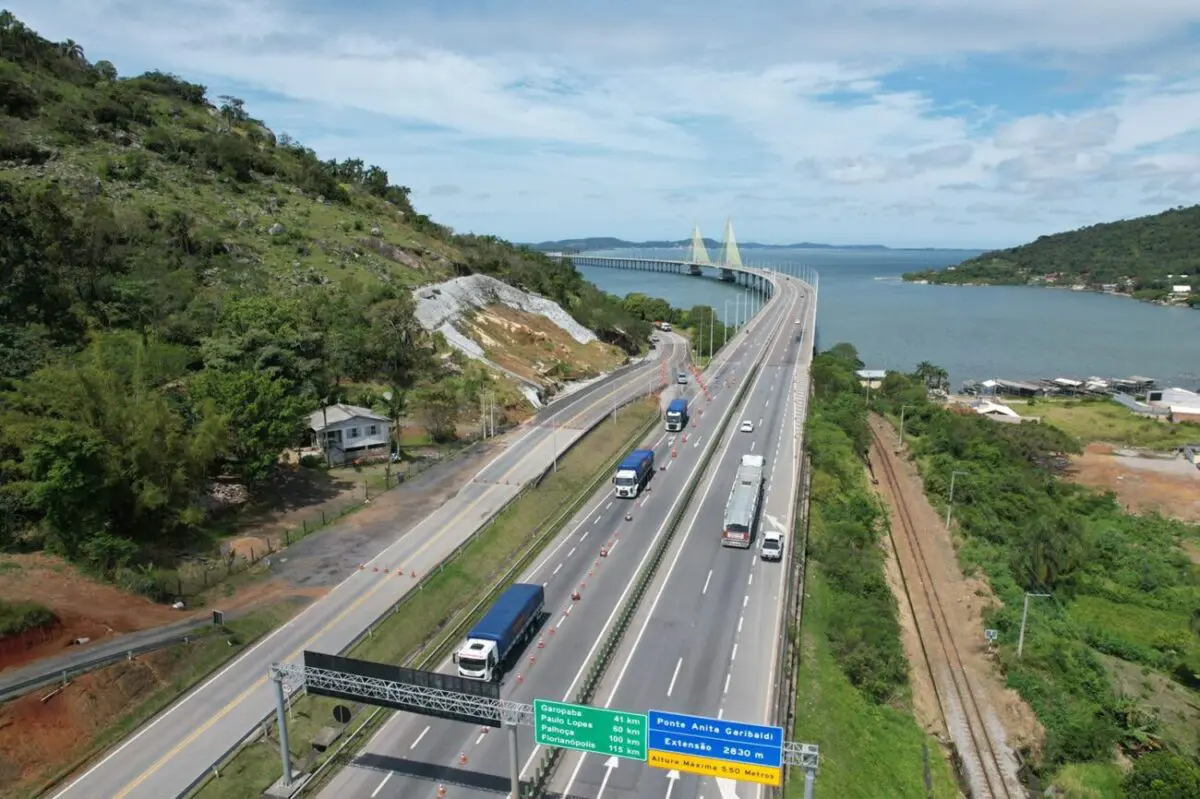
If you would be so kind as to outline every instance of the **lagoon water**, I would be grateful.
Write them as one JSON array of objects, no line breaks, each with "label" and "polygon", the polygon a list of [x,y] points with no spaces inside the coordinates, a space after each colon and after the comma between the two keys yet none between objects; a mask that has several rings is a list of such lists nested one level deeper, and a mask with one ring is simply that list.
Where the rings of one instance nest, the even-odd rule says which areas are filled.
[{"label": "lagoon water", "polygon": [[[1160,307],[1122,297],[1035,287],[966,287],[904,284],[899,275],[907,271],[953,264],[975,255],[976,251],[744,250],[743,260],[757,265],[802,264],[819,271],[818,344],[823,349],[843,340],[854,344],[868,368],[911,370],[919,361],[927,360],[948,369],[954,390],[966,379],[1150,376],[1164,385],[1196,389],[1200,384],[1200,310]],[[621,296],[634,291],[664,298],[676,306],[712,305],[723,315],[727,299],[731,318],[738,289],[718,280],[659,273],[584,267],[581,272],[602,289]],[[614,255],[681,259],[682,251],[623,251]]]}]

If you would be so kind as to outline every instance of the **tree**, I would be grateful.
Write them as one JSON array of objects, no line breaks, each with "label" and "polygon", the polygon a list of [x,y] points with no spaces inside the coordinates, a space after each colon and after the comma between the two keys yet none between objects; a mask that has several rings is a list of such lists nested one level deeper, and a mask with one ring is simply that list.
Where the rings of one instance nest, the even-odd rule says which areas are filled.
[{"label": "tree", "polygon": [[417,389],[415,398],[421,420],[431,438],[438,443],[451,440],[455,437],[457,422],[462,409],[458,392],[451,386],[440,384]]},{"label": "tree", "polygon": [[289,387],[282,379],[260,372],[239,371],[227,372],[209,370],[202,373],[188,384],[195,401],[211,400],[225,425],[226,437],[221,453],[239,477],[251,485],[261,485],[273,472],[283,450],[298,443],[305,427],[307,405],[291,393]]},{"label": "tree", "polygon": [[118,79],[118,71],[111,61],[105,60],[99,60],[94,66],[96,70],[104,80],[110,81],[114,81]]},{"label": "tree", "polygon": [[1155,752],[1136,759],[1133,769],[1125,776],[1122,786],[1128,799],[1175,799],[1188,796],[1200,796],[1200,769],[1194,761],[1169,752]]},{"label": "tree", "polygon": [[946,370],[927,361],[922,361],[917,366],[914,375],[928,390],[949,390],[949,376]]}]

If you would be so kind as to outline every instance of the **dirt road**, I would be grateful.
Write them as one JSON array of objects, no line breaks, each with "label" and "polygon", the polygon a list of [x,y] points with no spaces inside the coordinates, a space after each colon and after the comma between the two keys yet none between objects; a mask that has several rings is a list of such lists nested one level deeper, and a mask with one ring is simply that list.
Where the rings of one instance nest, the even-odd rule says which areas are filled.
[{"label": "dirt road", "polygon": [[941,723],[934,726],[947,735],[959,759],[962,780],[972,797],[1021,797],[1025,794],[1018,777],[1019,763],[1013,749],[1036,746],[1043,734],[1032,710],[1013,691],[1007,690],[988,658],[981,620],[982,611],[992,599],[985,583],[962,576],[949,533],[924,495],[922,484],[914,466],[896,454],[899,440],[890,424],[879,417],[871,416],[872,442],[870,461],[877,489],[888,505],[891,522],[890,539],[898,563],[900,616],[905,632],[917,707],[928,712],[928,696],[934,696]]}]

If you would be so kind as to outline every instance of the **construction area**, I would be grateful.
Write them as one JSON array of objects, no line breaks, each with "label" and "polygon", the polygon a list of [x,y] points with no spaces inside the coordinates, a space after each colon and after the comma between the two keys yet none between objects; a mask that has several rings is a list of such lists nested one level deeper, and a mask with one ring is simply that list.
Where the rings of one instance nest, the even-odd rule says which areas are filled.
[{"label": "construction area", "polygon": [[1200,467],[1176,452],[1153,452],[1121,448],[1105,443],[1087,444],[1083,454],[1072,458],[1067,478],[1071,481],[1103,491],[1111,491],[1128,511],[1136,513],[1157,512],[1164,516],[1191,523],[1200,523]]}]

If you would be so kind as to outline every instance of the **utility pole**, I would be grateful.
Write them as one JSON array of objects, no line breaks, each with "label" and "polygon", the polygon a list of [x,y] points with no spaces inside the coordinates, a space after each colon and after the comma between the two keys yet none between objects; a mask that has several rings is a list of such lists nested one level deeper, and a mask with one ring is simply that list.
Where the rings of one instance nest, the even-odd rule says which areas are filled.
[{"label": "utility pole", "polygon": [[1029,604],[1030,597],[1039,598],[1047,598],[1051,595],[1047,593],[1035,593],[1025,592],[1021,625],[1019,636],[1017,656],[1019,660],[1022,657]]},{"label": "utility pole", "polygon": [[952,471],[949,493],[948,505],[945,524],[949,532],[952,511],[954,498],[955,480],[957,475],[967,475],[967,471],[958,470]]},{"label": "utility pole", "polygon": [[901,448],[903,448],[904,441],[905,419],[905,412],[908,406],[906,405],[902,405],[901,410],[899,443]]},{"label": "utility pole", "polygon": [[713,355],[713,340],[715,329],[715,308],[710,305],[710,320],[709,343],[708,356],[710,363]]},{"label": "utility pole", "polygon": [[552,449],[553,471],[557,473],[557,424],[551,421],[552,435]]},{"label": "utility pole", "polygon": [[724,324],[724,320],[729,318],[728,313],[728,305],[729,301],[728,299],[724,301],[723,318],[723,339],[722,348],[724,349],[727,344],[728,338],[728,325]]},{"label": "utility pole", "polygon": [[518,739],[517,726],[514,724],[506,724],[509,741],[509,757],[511,792],[512,799],[521,799],[520,769],[518,753]]},{"label": "utility pole", "polygon": [[275,684],[277,720],[282,767],[282,787],[291,787],[293,778],[290,759],[290,750],[287,731],[286,702],[284,687],[284,677],[282,673],[276,673],[271,676]]}]

